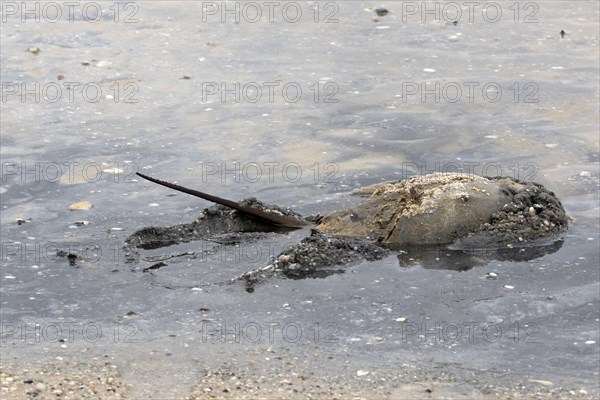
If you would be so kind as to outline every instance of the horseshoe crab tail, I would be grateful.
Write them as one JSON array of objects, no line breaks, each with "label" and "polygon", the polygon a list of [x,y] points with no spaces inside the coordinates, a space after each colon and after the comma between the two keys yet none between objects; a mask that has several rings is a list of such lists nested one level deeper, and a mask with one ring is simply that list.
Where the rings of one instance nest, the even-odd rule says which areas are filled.
[{"label": "horseshoe crab tail", "polygon": [[277,226],[281,226],[289,228],[301,228],[307,226],[307,222],[294,218],[268,212],[254,207],[243,205],[243,204],[195,190],[147,176],[141,173],[135,173],[139,176],[154,183],[182,192],[237,210],[241,212],[255,217]]}]

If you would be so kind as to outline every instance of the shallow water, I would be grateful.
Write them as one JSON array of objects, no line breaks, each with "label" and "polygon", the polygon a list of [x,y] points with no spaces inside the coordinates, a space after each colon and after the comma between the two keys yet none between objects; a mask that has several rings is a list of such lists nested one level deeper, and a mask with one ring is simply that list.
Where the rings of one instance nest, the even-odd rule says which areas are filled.
[{"label": "shallow water", "polygon": [[[71,346],[121,353],[122,374],[137,383],[140,395],[147,391],[144,381],[158,382],[153,366],[186,372],[162,389],[165,395],[184,395],[203,368],[222,365],[220,355],[235,360],[237,351],[255,351],[260,366],[263,347],[288,348],[300,359],[315,351],[335,356],[334,361],[323,361],[324,371],[354,370],[403,363],[425,369],[445,368],[461,377],[461,369],[480,369],[508,376],[501,384],[510,386],[516,377],[547,380],[597,395],[599,339],[598,202],[598,5],[592,1],[521,3],[517,21],[510,3],[499,2],[504,18],[492,24],[476,9],[472,19],[434,21],[431,15],[409,13],[400,2],[388,4],[390,13],[376,22],[369,2],[321,2],[318,23],[308,3],[299,2],[304,16],[296,23],[240,20],[239,24],[202,11],[202,2],[105,3],[100,23],[87,22],[76,8],[74,21],[48,22],[53,16],[22,22],[20,11],[2,10],[2,102],[2,348],[4,356],[46,347],[60,353],[59,344],[42,335],[42,342],[26,345],[20,338],[21,326],[93,322],[103,328],[101,340],[94,344],[81,335]],[[208,203],[133,178],[135,170],[233,199],[255,196],[267,202],[291,207],[305,215],[337,209],[352,188],[433,171],[461,171],[538,181],[557,193],[573,221],[560,251],[529,262],[496,262],[464,272],[400,267],[396,257],[352,266],[346,273],[322,279],[276,280],[250,294],[238,286],[219,286],[201,290],[169,289],[123,260],[123,240],[138,228],[190,222]],[[280,236],[259,249],[244,246],[209,261],[195,260],[169,275],[167,267],[157,270],[172,283],[199,284],[227,279],[265,264],[282,241]],[[206,91],[222,84],[233,89],[240,82],[239,101]],[[56,255],[56,247],[81,255],[77,268]],[[241,344],[226,333],[226,343],[211,338],[235,324]],[[68,205],[86,199],[94,204],[89,211],[68,211]],[[264,335],[256,342],[242,336],[257,324]],[[67,92],[66,81],[88,85],[88,92]],[[290,323],[297,323],[308,336],[294,342]],[[121,328],[133,332],[138,344],[113,335]],[[178,254],[212,244],[197,243],[171,249]],[[288,83],[290,92],[275,91],[271,100],[265,83],[279,89]],[[307,232],[300,230],[283,241],[296,242]],[[297,102],[289,101],[298,86],[303,92]],[[272,341],[265,335],[271,323],[276,328]],[[254,83],[262,84],[262,96],[255,98]],[[333,11],[337,22],[324,23],[324,17]],[[499,274],[496,279],[485,279],[489,271]],[[22,82],[34,93],[25,96]],[[38,46],[39,55],[26,50]],[[114,7],[121,11],[115,23]],[[96,102],[94,88],[102,91]]]}]

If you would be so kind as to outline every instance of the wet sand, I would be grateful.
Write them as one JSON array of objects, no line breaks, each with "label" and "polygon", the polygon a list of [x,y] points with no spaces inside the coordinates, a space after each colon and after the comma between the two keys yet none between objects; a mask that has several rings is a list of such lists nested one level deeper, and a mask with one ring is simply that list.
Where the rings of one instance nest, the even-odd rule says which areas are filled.
[{"label": "wet sand", "polygon": [[[318,352],[312,354],[310,358],[300,361],[290,355],[297,353],[290,348],[274,349],[270,347],[258,350],[247,350],[236,356],[244,362],[237,364],[228,361],[215,368],[203,368],[195,372],[197,381],[193,384],[189,395],[179,396],[168,387],[169,377],[158,380],[155,384],[122,378],[119,355],[104,355],[90,356],[88,352],[50,351],[35,359],[11,359],[2,361],[0,388],[3,398],[12,400],[37,399],[170,399],[185,400],[208,399],[291,399],[297,398],[362,399],[520,399],[554,398],[559,399],[594,399],[584,388],[576,386],[562,386],[546,379],[525,379],[516,375],[475,370],[456,370],[451,368],[425,369],[408,363],[376,366],[355,370],[348,365],[341,366],[337,372],[320,373],[322,366],[330,365],[331,356]],[[153,390],[160,391],[159,395],[149,394]]]}]

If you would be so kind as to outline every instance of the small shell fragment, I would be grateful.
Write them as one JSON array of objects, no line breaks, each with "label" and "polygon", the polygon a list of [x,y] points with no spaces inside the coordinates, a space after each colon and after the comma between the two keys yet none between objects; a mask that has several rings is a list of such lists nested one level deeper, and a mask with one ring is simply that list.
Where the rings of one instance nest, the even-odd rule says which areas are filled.
[{"label": "small shell fragment", "polygon": [[112,166],[114,167],[107,168],[102,170],[102,172],[104,172],[114,174],[121,174],[125,171],[123,169],[116,167]]},{"label": "small shell fragment", "polygon": [[530,382],[532,382],[540,384],[544,386],[553,386],[553,384],[552,382],[547,380],[529,379]]},{"label": "small shell fragment", "polygon": [[528,208],[530,209],[528,210],[531,215],[536,215],[537,213],[534,207],[533,206]]}]

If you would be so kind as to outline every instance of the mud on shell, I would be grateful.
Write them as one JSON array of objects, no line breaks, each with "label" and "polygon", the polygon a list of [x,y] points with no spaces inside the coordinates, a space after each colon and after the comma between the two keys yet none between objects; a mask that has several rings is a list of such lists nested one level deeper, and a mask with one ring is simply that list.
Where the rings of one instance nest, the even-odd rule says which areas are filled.
[{"label": "mud on shell", "polygon": [[567,216],[558,198],[540,184],[523,182],[509,178],[490,178],[458,173],[446,174],[436,173],[393,183],[384,183],[361,189],[353,194],[366,197],[358,206],[352,209],[335,212],[321,219],[319,229],[334,236],[367,238],[389,247],[400,247],[413,244],[425,245],[448,244],[461,240],[474,246],[479,239],[487,246],[492,244],[500,246],[558,235],[566,231],[568,224]]}]

